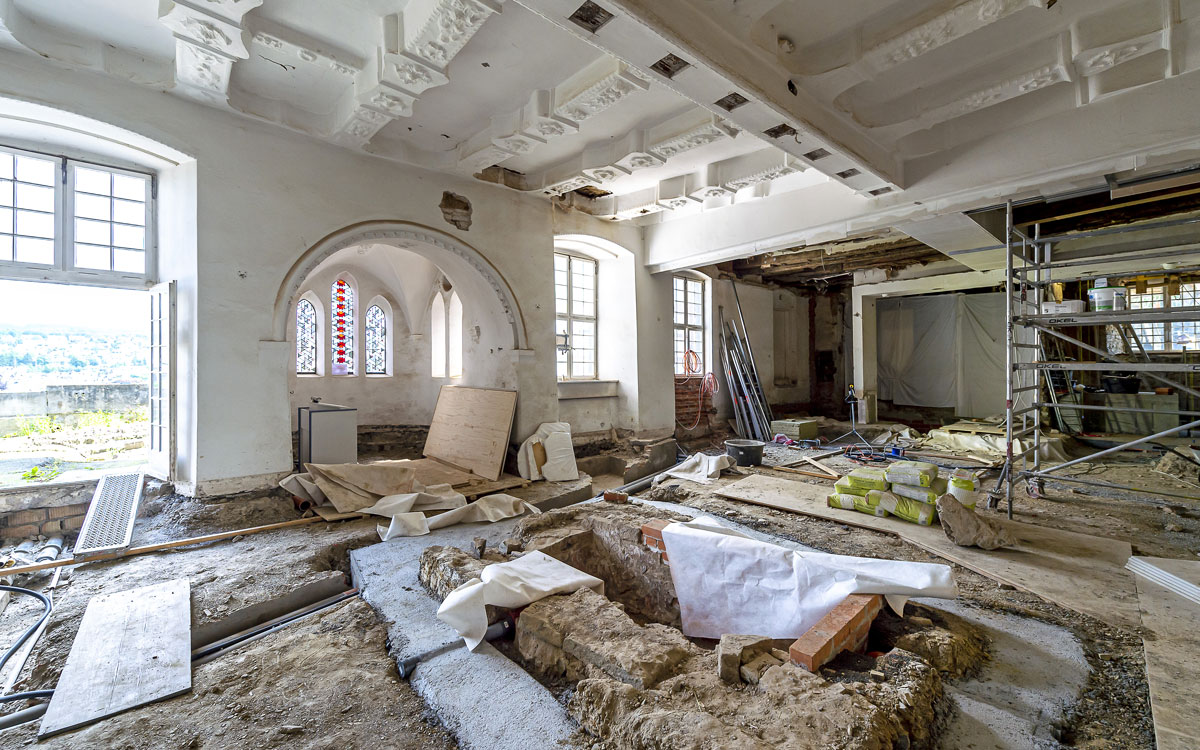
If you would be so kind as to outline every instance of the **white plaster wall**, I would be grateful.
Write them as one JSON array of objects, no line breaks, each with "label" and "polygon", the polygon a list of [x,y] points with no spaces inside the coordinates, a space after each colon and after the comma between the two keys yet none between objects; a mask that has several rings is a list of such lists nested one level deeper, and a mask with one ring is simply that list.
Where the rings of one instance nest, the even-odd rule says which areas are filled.
[{"label": "white plaster wall", "polygon": [[[39,102],[124,127],[196,156],[198,226],[195,241],[195,274],[187,242],[162,248],[163,273],[179,277],[181,336],[193,349],[181,363],[195,390],[181,398],[181,415],[195,409],[196,417],[180,431],[181,487],[202,492],[232,491],[267,484],[291,466],[288,376],[295,352],[289,341],[277,341],[272,322],[273,302],[289,269],[314,243],[345,226],[373,220],[398,220],[430,226],[474,247],[493,264],[515,294],[529,343],[524,353],[503,347],[515,374],[509,387],[521,387],[515,438],[558,416],[553,359],[552,234],[551,209],[544,200],[476,182],[403,167],[92,73],[64,70],[20,54],[0,51],[0,95]],[[473,204],[473,224],[467,232],[444,222],[438,204],[447,188],[467,197]],[[579,216],[571,222],[594,232],[604,224]],[[622,238],[641,252],[635,234]],[[657,400],[669,402],[669,382]]]}]

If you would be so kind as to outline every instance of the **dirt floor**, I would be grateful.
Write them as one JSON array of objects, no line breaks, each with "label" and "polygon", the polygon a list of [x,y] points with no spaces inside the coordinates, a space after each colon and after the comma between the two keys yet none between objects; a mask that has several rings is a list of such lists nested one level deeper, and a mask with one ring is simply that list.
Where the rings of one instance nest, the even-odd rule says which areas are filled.
[{"label": "dirt floor", "polygon": [[[1138,634],[1116,628],[997,582],[954,564],[961,599],[994,610],[1041,620],[1070,630],[1083,644],[1093,672],[1081,700],[1071,709],[1067,725],[1062,728],[1060,740],[1066,745],[1091,750],[1106,748],[1155,748],[1142,642]],[[1014,520],[1131,541],[1135,554],[1193,559],[1200,554],[1200,504],[1192,501],[1056,482],[1046,484],[1045,497],[1033,498],[1019,485],[1014,500]],[[713,491],[742,477],[735,472],[707,486],[673,479],[641,495],[646,498],[675,502],[830,553],[927,562],[948,562],[888,535],[714,496]],[[1167,492],[1196,492],[1198,466],[1169,460],[1160,465],[1153,453],[1118,460],[1106,456],[1102,463],[1081,465],[1073,475]],[[688,452],[723,453],[721,437],[689,443]],[[762,468],[753,470],[827,487],[832,482]],[[824,462],[845,474],[859,465],[839,455]],[[799,454],[769,445],[768,462],[772,453],[780,459]],[[996,473],[988,473],[985,487],[993,487]]]},{"label": "dirt floor", "polygon": [[[387,649],[385,628],[366,605],[354,598],[194,669],[194,691],[40,744],[50,747],[215,748],[292,746],[308,748],[359,747],[446,748],[455,744],[408,685],[399,679]],[[374,520],[360,520],[293,528],[111,562],[65,569],[55,591],[56,609],[15,690],[53,687],[70,648],[89,597],[187,576],[192,584],[193,627],[217,621],[240,609],[282,595],[302,585],[348,569],[348,551],[377,542]],[[955,566],[961,599],[968,604],[1039,620],[1068,629],[1083,643],[1093,672],[1082,699],[1072,708],[1059,736],[1064,745],[1090,750],[1155,747],[1141,641],[1138,634],[1114,628]],[[1136,554],[1191,558],[1200,553],[1200,506],[1196,502],[1050,483],[1043,498],[1031,498],[1019,487],[1013,512],[1017,520],[1132,541]],[[716,497],[712,490],[741,477],[736,473],[708,486],[670,480],[642,496],[678,503],[828,552],[928,562],[946,562],[886,535]],[[133,544],[144,544],[298,518],[290,500],[272,494],[202,502],[174,496],[144,502]],[[1156,464],[1145,454],[1138,460],[1079,466],[1088,478],[1129,483],[1180,493],[1193,492],[1200,479],[1194,465]],[[0,645],[9,644],[37,616],[41,605],[17,596],[0,619]],[[0,734],[0,748],[21,746],[35,742],[36,723]],[[689,451],[721,452],[720,438],[689,444]],[[52,578],[48,573],[18,584],[43,589]],[[827,462],[846,472],[856,465],[839,456]],[[827,487],[827,482],[791,474],[777,475]]]},{"label": "dirt floor", "polygon": [[[355,597],[193,669],[194,691],[37,744],[49,748],[241,748],[252,747],[349,748],[386,746],[400,748],[454,748],[454,742],[398,673],[386,645],[386,627],[369,606]],[[279,596],[336,571],[348,573],[348,550],[378,542],[373,519],[292,528],[107,563],[96,563],[64,570],[54,594],[56,609],[15,690],[53,688],[63,666],[88,599],[97,593],[121,591],[185,576],[192,583],[193,627],[222,619],[238,609]],[[135,546],[298,518],[290,500],[273,496],[205,503],[173,496],[147,503],[134,533]],[[8,644],[41,613],[41,605],[19,596],[0,618],[0,644]],[[0,734],[0,747],[16,747],[35,743],[36,722]],[[26,585],[40,590],[52,577],[46,573]]]}]

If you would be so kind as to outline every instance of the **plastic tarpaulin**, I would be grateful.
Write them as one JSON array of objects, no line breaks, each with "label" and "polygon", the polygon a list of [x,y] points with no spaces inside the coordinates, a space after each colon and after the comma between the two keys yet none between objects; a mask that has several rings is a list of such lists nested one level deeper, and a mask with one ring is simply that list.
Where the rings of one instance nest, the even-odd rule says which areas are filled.
[{"label": "plastic tarpaulin", "polygon": [[578,570],[539,551],[533,551],[511,562],[491,564],[485,567],[478,578],[465,582],[448,595],[437,611],[437,617],[455,629],[463,638],[469,649],[474,650],[482,642],[488,626],[486,604],[510,609],[525,606],[553,594],[570,594],[582,588],[590,588],[600,594],[604,595],[604,584],[602,580]]},{"label": "plastic tarpaulin", "polygon": [[851,593],[873,593],[885,595],[890,605],[899,613],[910,596],[953,598],[958,594],[948,565],[871,559],[792,550],[750,538],[718,524],[714,519],[703,518],[690,522],[669,524],[662,532],[681,613],[683,631],[687,636],[717,639],[726,634],[753,634],[773,638],[799,638]]},{"label": "plastic tarpaulin", "polygon": [[[900,405],[954,408],[957,415],[965,417],[986,417],[1002,413],[1005,407],[1005,310],[1003,293],[958,294],[882,299],[877,302],[877,350],[879,398]],[[1019,357],[1028,360],[1032,355],[1032,350],[1018,349]],[[1027,331],[1017,328],[1018,342],[1027,338]]]}]

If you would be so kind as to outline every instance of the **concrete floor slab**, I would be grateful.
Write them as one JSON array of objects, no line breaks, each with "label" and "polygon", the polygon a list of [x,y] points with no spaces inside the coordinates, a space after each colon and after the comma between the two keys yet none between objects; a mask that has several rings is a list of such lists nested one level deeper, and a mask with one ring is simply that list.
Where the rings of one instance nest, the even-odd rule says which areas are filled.
[{"label": "concrete floor slab", "polygon": [[[473,654],[461,647],[439,655],[420,665],[410,681],[414,689],[431,707],[464,750],[525,750],[554,746],[573,732],[576,726],[552,694],[524,670],[485,643]],[[392,653],[397,662],[460,640],[454,630],[435,618],[439,603],[427,593],[417,578],[421,551],[434,544],[470,549],[474,537],[484,537],[493,548],[510,535],[520,517],[491,524],[468,524],[437,530],[426,536],[395,539],[351,552],[351,574],[364,599],[387,620]]]}]

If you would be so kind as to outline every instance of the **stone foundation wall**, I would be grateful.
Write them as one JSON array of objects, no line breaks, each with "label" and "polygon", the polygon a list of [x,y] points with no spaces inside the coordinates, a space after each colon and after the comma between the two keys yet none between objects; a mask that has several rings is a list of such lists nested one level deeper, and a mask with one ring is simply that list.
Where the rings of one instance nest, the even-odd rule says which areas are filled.
[{"label": "stone foundation wall", "polygon": [[65,534],[74,534],[81,528],[90,502],[51,507],[32,508],[0,514],[0,538],[7,542],[17,542],[36,537],[40,535],[48,537]]}]

